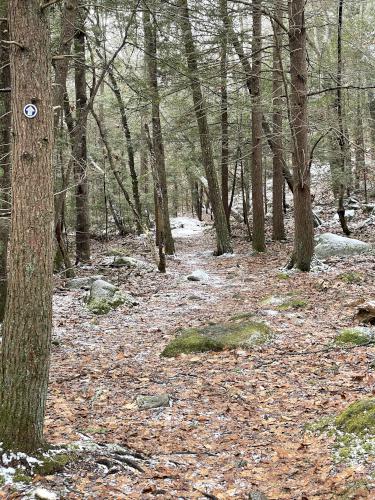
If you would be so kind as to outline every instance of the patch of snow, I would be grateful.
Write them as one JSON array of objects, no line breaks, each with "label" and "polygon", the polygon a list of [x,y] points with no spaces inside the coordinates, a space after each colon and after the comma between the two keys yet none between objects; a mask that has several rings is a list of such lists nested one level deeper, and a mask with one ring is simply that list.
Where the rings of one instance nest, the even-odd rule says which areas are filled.
[{"label": "patch of snow", "polygon": [[204,223],[196,219],[188,217],[177,217],[171,219],[172,234],[174,238],[187,238],[191,236],[199,234],[203,232]]}]

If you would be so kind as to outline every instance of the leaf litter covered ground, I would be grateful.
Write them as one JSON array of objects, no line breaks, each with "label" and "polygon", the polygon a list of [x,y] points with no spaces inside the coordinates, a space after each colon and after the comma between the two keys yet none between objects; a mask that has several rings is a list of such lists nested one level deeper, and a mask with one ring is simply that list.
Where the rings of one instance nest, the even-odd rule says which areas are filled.
[{"label": "leaf litter covered ground", "polygon": [[[289,244],[269,244],[267,254],[252,255],[250,244],[237,234],[234,256],[212,257],[214,244],[212,229],[195,228],[177,233],[177,257],[168,259],[168,274],[111,268],[99,265],[109,248],[124,248],[129,254],[151,262],[146,242],[134,237],[97,245],[93,267],[82,270],[81,275],[100,274],[137,298],[139,305],[130,309],[123,306],[105,316],[93,316],[85,307],[82,291],[69,291],[58,282],[54,299],[54,340],[46,428],[47,439],[54,444],[77,442],[116,443],[135,452],[137,467],[111,467],[110,461],[83,457],[60,473],[45,477],[37,476],[28,491],[40,484],[61,498],[133,499],[254,498],[262,492],[269,499],[375,498],[374,464],[371,458],[360,462],[337,462],[333,455],[334,438],[308,432],[306,426],[338,413],[354,400],[373,395],[375,372],[370,367],[375,351],[371,346],[348,349],[335,346],[332,341],[342,328],[354,325],[354,315],[357,304],[374,296],[374,257],[362,256],[346,259],[331,259],[325,272],[284,274],[280,269],[287,262],[291,249]],[[223,321],[241,313],[253,313],[271,326],[275,335],[269,344],[245,350],[191,354],[169,359],[159,356],[167,343],[175,337],[177,329]],[[291,292],[307,304],[303,307],[284,311],[261,303],[271,295],[284,295]],[[140,411],[135,402],[138,395],[155,395],[167,392],[171,397],[171,407]],[[206,282],[190,282],[185,277],[195,269],[204,269],[210,277]],[[14,492],[14,485],[2,487],[3,498],[23,498],[26,490]],[[342,274],[355,271],[358,279],[349,284]]]}]

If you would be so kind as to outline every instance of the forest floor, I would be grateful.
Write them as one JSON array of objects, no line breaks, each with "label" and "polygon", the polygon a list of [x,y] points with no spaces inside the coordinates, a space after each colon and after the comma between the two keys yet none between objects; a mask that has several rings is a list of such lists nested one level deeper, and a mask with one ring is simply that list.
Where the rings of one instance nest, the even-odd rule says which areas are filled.
[{"label": "forest floor", "polygon": [[[101,444],[117,443],[145,457],[136,461],[142,470],[131,467],[112,469],[94,458],[81,459],[67,467],[64,472],[45,477],[37,476],[32,484],[16,492],[13,485],[3,486],[1,498],[28,498],[27,493],[40,484],[65,499],[144,499],[157,497],[165,499],[205,499],[254,498],[291,499],[375,498],[375,464],[373,459],[346,462],[338,461],[333,437],[308,431],[307,427],[341,411],[351,402],[374,394],[375,371],[369,367],[375,356],[375,347],[340,348],[332,342],[339,330],[355,324],[354,317],[357,304],[374,296],[375,257],[371,256],[331,259],[326,269],[306,274],[295,272],[287,276],[281,270],[290,255],[291,243],[269,243],[266,254],[252,254],[250,243],[235,229],[235,253],[230,256],[213,257],[214,237],[210,224],[189,233],[177,232],[177,256],[169,259],[166,275],[155,272],[143,273],[100,266],[104,254],[109,248],[122,247],[132,256],[151,261],[144,240],[134,237],[96,244],[92,266],[81,270],[80,275],[101,274],[137,298],[140,304],[132,308],[121,307],[104,316],[93,316],[86,308],[81,290],[67,290],[59,279],[54,298],[54,339],[45,437],[54,444],[91,441]],[[224,321],[234,315],[253,312],[269,324],[275,334],[271,343],[251,349],[183,355],[175,358],[164,358],[159,356],[178,328]],[[282,295],[294,291],[306,304],[304,308],[278,312],[260,302],[269,295]],[[171,397],[171,406],[141,411],[135,402],[137,395],[154,395],[167,392]],[[185,279],[194,269],[203,269],[209,276],[208,281],[194,282]],[[356,272],[356,283],[348,283],[342,273]]]}]

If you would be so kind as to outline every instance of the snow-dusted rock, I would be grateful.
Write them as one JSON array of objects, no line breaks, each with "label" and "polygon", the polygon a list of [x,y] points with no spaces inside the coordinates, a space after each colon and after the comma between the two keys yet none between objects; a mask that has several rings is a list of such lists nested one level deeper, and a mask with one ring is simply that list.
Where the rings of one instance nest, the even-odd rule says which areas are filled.
[{"label": "snow-dusted rock", "polygon": [[34,496],[36,499],[45,500],[57,500],[58,497],[57,497],[56,493],[53,492],[41,487],[39,487],[34,490]]},{"label": "snow-dusted rock", "polygon": [[138,269],[142,270],[151,271],[155,269],[154,266],[150,265],[150,264],[141,260],[136,259],[132,257],[124,256],[115,256],[112,261],[110,265],[113,267],[121,267],[132,269]]},{"label": "snow-dusted rock", "polygon": [[130,295],[122,293],[119,288],[112,284],[103,280],[97,280],[92,284],[87,305],[90,310],[95,314],[105,314],[123,304],[130,306],[136,305],[138,302]]},{"label": "snow-dusted rock", "polygon": [[204,271],[199,269],[194,271],[189,275],[187,276],[187,280],[192,281],[203,281],[205,282],[209,280],[209,275]]},{"label": "snow-dusted rock", "polygon": [[150,409],[162,407],[170,407],[170,398],[169,394],[163,393],[163,394],[147,396],[145,395],[141,395],[137,397],[136,402],[140,409]]},{"label": "snow-dusted rock", "polygon": [[349,256],[371,251],[371,245],[362,241],[330,233],[324,233],[315,238],[317,243],[315,250],[315,255],[320,259],[322,259],[333,256]]},{"label": "snow-dusted rock", "polygon": [[92,283],[98,280],[102,280],[104,276],[100,275],[92,275],[94,276],[81,277],[73,278],[69,280],[66,284],[67,288],[74,289],[88,289],[91,287]]}]

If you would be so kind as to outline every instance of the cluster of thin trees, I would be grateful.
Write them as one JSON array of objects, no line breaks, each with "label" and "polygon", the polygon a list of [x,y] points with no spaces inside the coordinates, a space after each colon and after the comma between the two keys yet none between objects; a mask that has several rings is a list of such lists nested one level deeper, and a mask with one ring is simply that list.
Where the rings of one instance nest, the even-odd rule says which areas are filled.
[{"label": "cluster of thin trees", "polygon": [[[66,234],[67,204],[74,201],[75,263],[90,262],[90,224],[89,165],[101,172],[103,168],[93,152],[99,148],[110,177],[129,209],[138,233],[148,232],[150,197],[152,202],[161,271],[165,270],[165,255],[175,252],[170,223],[169,176],[163,133],[162,80],[177,74],[187,84],[183,88],[187,121],[179,132],[193,155],[197,143],[198,173],[185,172],[195,211],[200,216],[203,191],[211,205],[216,235],[216,255],[232,252],[230,225],[234,186],[237,174],[231,171],[233,128],[229,118],[231,111],[231,85],[235,80],[246,93],[246,102],[251,125],[250,142],[251,198],[243,181],[241,188],[245,205],[244,216],[255,251],[265,251],[264,150],[272,154],[273,199],[272,232],[274,241],[284,239],[283,189],[286,184],[293,193],[295,222],[293,264],[302,271],[309,271],[313,252],[313,223],[310,187],[310,171],[314,150],[326,134],[319,135],[312,147],[309,138],[307,105],[308,83],[307,32],[305,22],[306,0],[244,1],[251,23],[247,41],[238,31],[238,20],[226,0],[218,0],[214,7],[218,62],[219,127],[212,123],[212,96],[208,90],[195,21],[197,13],[188,0],[179,0],[175,3],[140,0],[126,2],[99,1],[91,5],[77,1],[0,0],[1,58],[1,159],[2,216],[0,220],[0,241],[1,313],[4,317],[0,390],[0,440],[5,448],[31,452],[43,445],[43,425],[48,381],[52,316],[52,278],[54,266],[62,266],[68,276],[75,272]],[[348,147],[343,113],[342,92],[343,58],[341,52],[343,0],[338,1],[336,78],[328,92],[336,91],[335,109],[338,124],[337,145],[341,152],[343,180]],[[105,203],[119,232],[125,234],[124,222],[111,190],[105,191]],[[126,160],[119,155],[108,112],[108,102],[115,107],[119,118],[116,140],[120,137]],[[142,77],[123,77],[139,50],[142,54]],[[341,179],[338,190],[339,216],[346,233],[344,201],[347,184]],[[129,115],[129,91],[130,87],[138,97],[137,119]],[[283,139],[286,127],[292,158],[290,167]],[[32,118],[25,115],[24,108],[32,103],[38,113]],[[271,68],[271,91],[265,83],[265,72]],[[169,61],[159,55],[164,51],[174,52]],[[249,198],[252,205],[252,229],[249,222]],[[234,58],[237,62],[235,79],[231,67]],[[250,57],[244,48],[249,40],[251,44]],[[217,128],[220,132],[220,147],[217,146]],[[247,174],[241,165],[241,181]],[[172,34],[163,39],[163,30]],[[138,133],[132,130],[136,119]],[[271,54],[265,63],[265,51]]]}]

